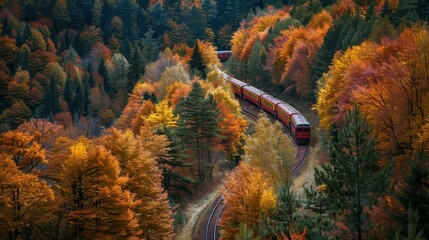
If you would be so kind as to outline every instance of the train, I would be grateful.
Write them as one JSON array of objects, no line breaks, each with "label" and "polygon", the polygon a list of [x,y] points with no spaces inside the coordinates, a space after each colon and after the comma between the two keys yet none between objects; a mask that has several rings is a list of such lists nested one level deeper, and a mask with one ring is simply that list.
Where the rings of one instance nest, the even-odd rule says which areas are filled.
[{"label": "train", "polygon": [[218,57],[221,62],[225,62],[232,56],[232,52],[230,51],[216,51]]},{"label": "train", "polygon": [[219,73],[229,82],[235,95],[252,103],[274,116],[286,126],[291,132],[297,145],[307,145],[310,143],[311,131],[311,126],[303,114],[302,114],[292,106],[257,88],[230,76],[226,73],[218,69]]}]

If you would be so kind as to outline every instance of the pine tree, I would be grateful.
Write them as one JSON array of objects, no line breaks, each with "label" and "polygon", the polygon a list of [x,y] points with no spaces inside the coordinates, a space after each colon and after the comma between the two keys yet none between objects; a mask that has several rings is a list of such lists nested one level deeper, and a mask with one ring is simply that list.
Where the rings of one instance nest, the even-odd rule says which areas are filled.
[{"label": "pine tree", "polygon": [[161,161],[162,169],[162,184],[165,190],[170,193],[174,190],[180,191],[191,192],[189,185],[195,183],[195,180],[186,176],[182,174],[184,168],[188,168],[192,165],[186,162],[189,157],[182,146],[182,142],[180,140],[175,134],[174,130],[167,128],[157,130],[157,134],[165,134],[170,142],[168,154],[172,157],[170,158],[166,158]]},{"label": "pine tree", "polygon": [[194,72],[196,70],[200,73],[202,78],[205,79],[206,77],[207,72],[206,71],[206,67],[203,61],[202,55],[197,42],[195,45],[191,59],[189,63],[192,70],[193,68]]},{"label": "pine tree", "polygon": [[[408,163],[404,184],[400,185],[400,188],[397,194],[398,199],[400,200],[403,206],[409,209],[409,211],[414,211],[420,220],[416,221],[416,228],[423,230],[425,236],[429,236],[429,170],[428,166],[429,160],[429,156],[423,147],[420,147],[415,155]],[[406,224],[401,231],[405,233],[407,230]]]},{"label": "pine tree", "polygon": [[128,77],[129,81],[127,83],[127,87],[128,93],[132,91],[135,85],[140,78],[142,74],[144,69],[141,57],[139,56],[141,51],[138,46],[136,46],[132,54],[132,58],[130,62],[130,65],[128,73]]},{"label": "pine tree", "polygon": [[275,221],[274,231],[279,234],[281,233],[285,233],[290,236],[290,231],[291,227],[296,221],[296,211],[301,207],[301,201],[291,192],[290,186],[286,185],[281,185],[278,189],[277,198],[277,202],[276,207],[273,214]]},{"label": "pine tree", "polygon": [[110,83],[109,82],[104,58],[102,58],[100,63],[99,66],[98,71],[99,75],[103,78],[103,86],[106,93],[110,93],[111,89]]},{"label": "pine tree", "polygon": [[53,78],[51,78],[49,84],[48,89],[46,89],[44,99],[44,103],[45,109],[44,111],[45,115],[49,115],[58,113],[60,110],[60,106],[58,93],[56,85],[56,80]]},{"label": "pine tree", "polygon": [[68,76],[65,83],[63,96],[64,98],[64,99],[68,105],[69,111],[72,107],[72,103],[74,96],[74,87],[73,80]]},{"label": "pine tree", "polygon": [[[197,162],[198,176],[201,182],[205,181],[207,177],[211,177],[210,174],[213,166],[212,163],[212,155],[213,147],[211,142],[214,137],[219,137],[220,129],[217,128],[219,121],[218,117],[220,113],[211,94],[208,98],[205,98],[201,87],[199,83],[195,82],[187,98],[181,99],[175,110],[175,114],[179,115],[178,127],[176,131],[177,136],[181,137],[185,147],[195,158]],[[209,174],[206,173],[208,169]]]},{"label": "pine tree", "polygon": [[1,32],[0,36],[8,36],[12,37],[12,29],[9,22],[9,17],[6,16],[3,20],[2,28],[2,32]]},{"label": "pine tree", "polygon": [[380,169],[377,165],[377,160],[380,158],[375,146],[376,142],[376,138],[372,133],[372,129],[363,115],[359,107],[355,106],[355,108],[347,113],[345,124],[338,134],[338,140],[330,142],[330,146],[332,158],[330,163],[322,166],[322,170],[316,170],[315,174],[316,184],[319,185],[326,184],[327,187],[328,209],[331,213],[340,213],[340,219],[348,228],[344,227],[338,230],[350,238],[366,239],[368,224],[368,216],[364,208],[370,207],[375,203],[375,199],[383,193],[387,185],[387,168]]},{"label": "pine tree", "polygon": [[249,83],[259,88],[261,87],[262,69],[263,62],[261,62],[261,56],[263,51],[263,47],[261,42],[258,38],[255,43],[253,45],[251,53],[247,64]]},{"label": "pine tree", "polygon": [[70,112],[79,116],[84,113],[85,98],[81,83],[78,82],[76,86],[75,93],[75,95],[73,99],[73,103],[71,109],[70,107]]},{"label": "pine tree", "polygon": [[149,29],[145,34],[144,38],[141,39],[141,43],[142,47],[141,51],[142,57],[142,63],[145,65],[151,62],[153,53],[155,51],[154,47],[156,40],[154,39],[153,38],[154,31],[151,29]]},{"label": "pine tree", "polygon": [[341,31],[346,28],[346,21],[350,18],[350,14],[343,14],[339,19],[335,20],[326,34],[324,41],[320,49],[317,53],[315,61],[313,66],[313,70],[314,74],[312,76],[312,89],[316,89],[317,83],[324,73],[328,71],[335,53],[339,50],[342,49],[342,45],[340,35]]}]

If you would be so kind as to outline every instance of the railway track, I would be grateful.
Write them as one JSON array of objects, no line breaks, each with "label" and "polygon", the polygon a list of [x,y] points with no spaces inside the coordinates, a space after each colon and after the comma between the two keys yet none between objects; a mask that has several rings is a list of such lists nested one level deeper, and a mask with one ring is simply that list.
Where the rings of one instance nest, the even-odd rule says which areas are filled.
[{"label": "railway track", "polygon": [[241,113],[249,118],[252,122],[256,123],[258,119],[257,115],[256,115],[250,111],[247,110],[242,108],[241,111]]},{"label": "railway track", "polygon": [[218,222],[220,218],[222,212],[225,205],[223,197],[223,195],[219,195],[216,199],[214,207],[210,213],[210,215],[205,228],[205,239],[207,240],[214,239],[218,239],[217,233],[218,231]]},{"label": "railway track", "polygon": [[[219,238],[218,233],[218,223],[222,213],[225,203],[222,195],[219,195],[216,199],[215,204],[213,208],[210,213],[205,229],[205,240],[216,240]],[[307,154],[308,149],[308,145],[298,145],[297,150],[297,154],[295,158],[295,163],[291,173],[294,178],[298,176],[300,171],[304,165],[303,163]],[[242,108],[241,113],[245,115],[250,119],[255,122],[257,122],[258,117],[252,112]]]}]

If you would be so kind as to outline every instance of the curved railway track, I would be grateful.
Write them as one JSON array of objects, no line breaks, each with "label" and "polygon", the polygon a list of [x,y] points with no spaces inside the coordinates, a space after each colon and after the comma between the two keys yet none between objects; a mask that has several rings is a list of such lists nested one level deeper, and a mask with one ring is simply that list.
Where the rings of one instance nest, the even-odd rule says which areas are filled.
[{"label": "curved railway track", "polygon": [[210,215],[205,228],[205,238],[206,240],[211,239],[218,239],[217,235],[218,227],[218,222],[219,220],[225,204],[223,200],[223,195],[219,195],[216,199],[214,207],[210,213]]},{"label": "curved railway track", "polygon": [[[212,210],[210,212],[205,228],[205,240],[216,240],[219,238],[217,234],[218,230],[218,223],[225,205],[223,195],[220,195],[215,199],[215,203]],[[295,163],[293,168],[291,171],[292,177],[298,177],[299,173],[303,166],[304,161],[308,150],[308,145],[298,145],[297,150],[297,154],[295,158]],[[242,108],[241,113],[245,115],[250,119],[255,122],[257,121],[258,117],[252,112]]]}]

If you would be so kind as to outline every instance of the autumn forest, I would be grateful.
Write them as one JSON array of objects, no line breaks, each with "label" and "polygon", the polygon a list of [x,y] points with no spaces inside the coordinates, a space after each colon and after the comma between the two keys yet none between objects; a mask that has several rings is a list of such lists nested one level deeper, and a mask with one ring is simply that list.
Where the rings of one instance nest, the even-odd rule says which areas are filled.
[{"label": "autumn forest", "polygon": [[[371,239],[420,240],[429,239],[429,78],[429,0],[81,0],[0,0],[0,239],[204,239],[197,231],[216,196],[222,196],[224,204],[216,226],[219,239],[278,239],[282,240],[327,239]],[[223,72],[290,104],[307,118],[311,126],[310,145],[299,146],[290,129],[268,113],[237,96]],[[219,60],[217,51],[231,51],[231,57],[226,61]],[[298,168],[296,160],[302,148],[303,164]],[[256,111],[255,120],[246,115],[244,110]]]}]

